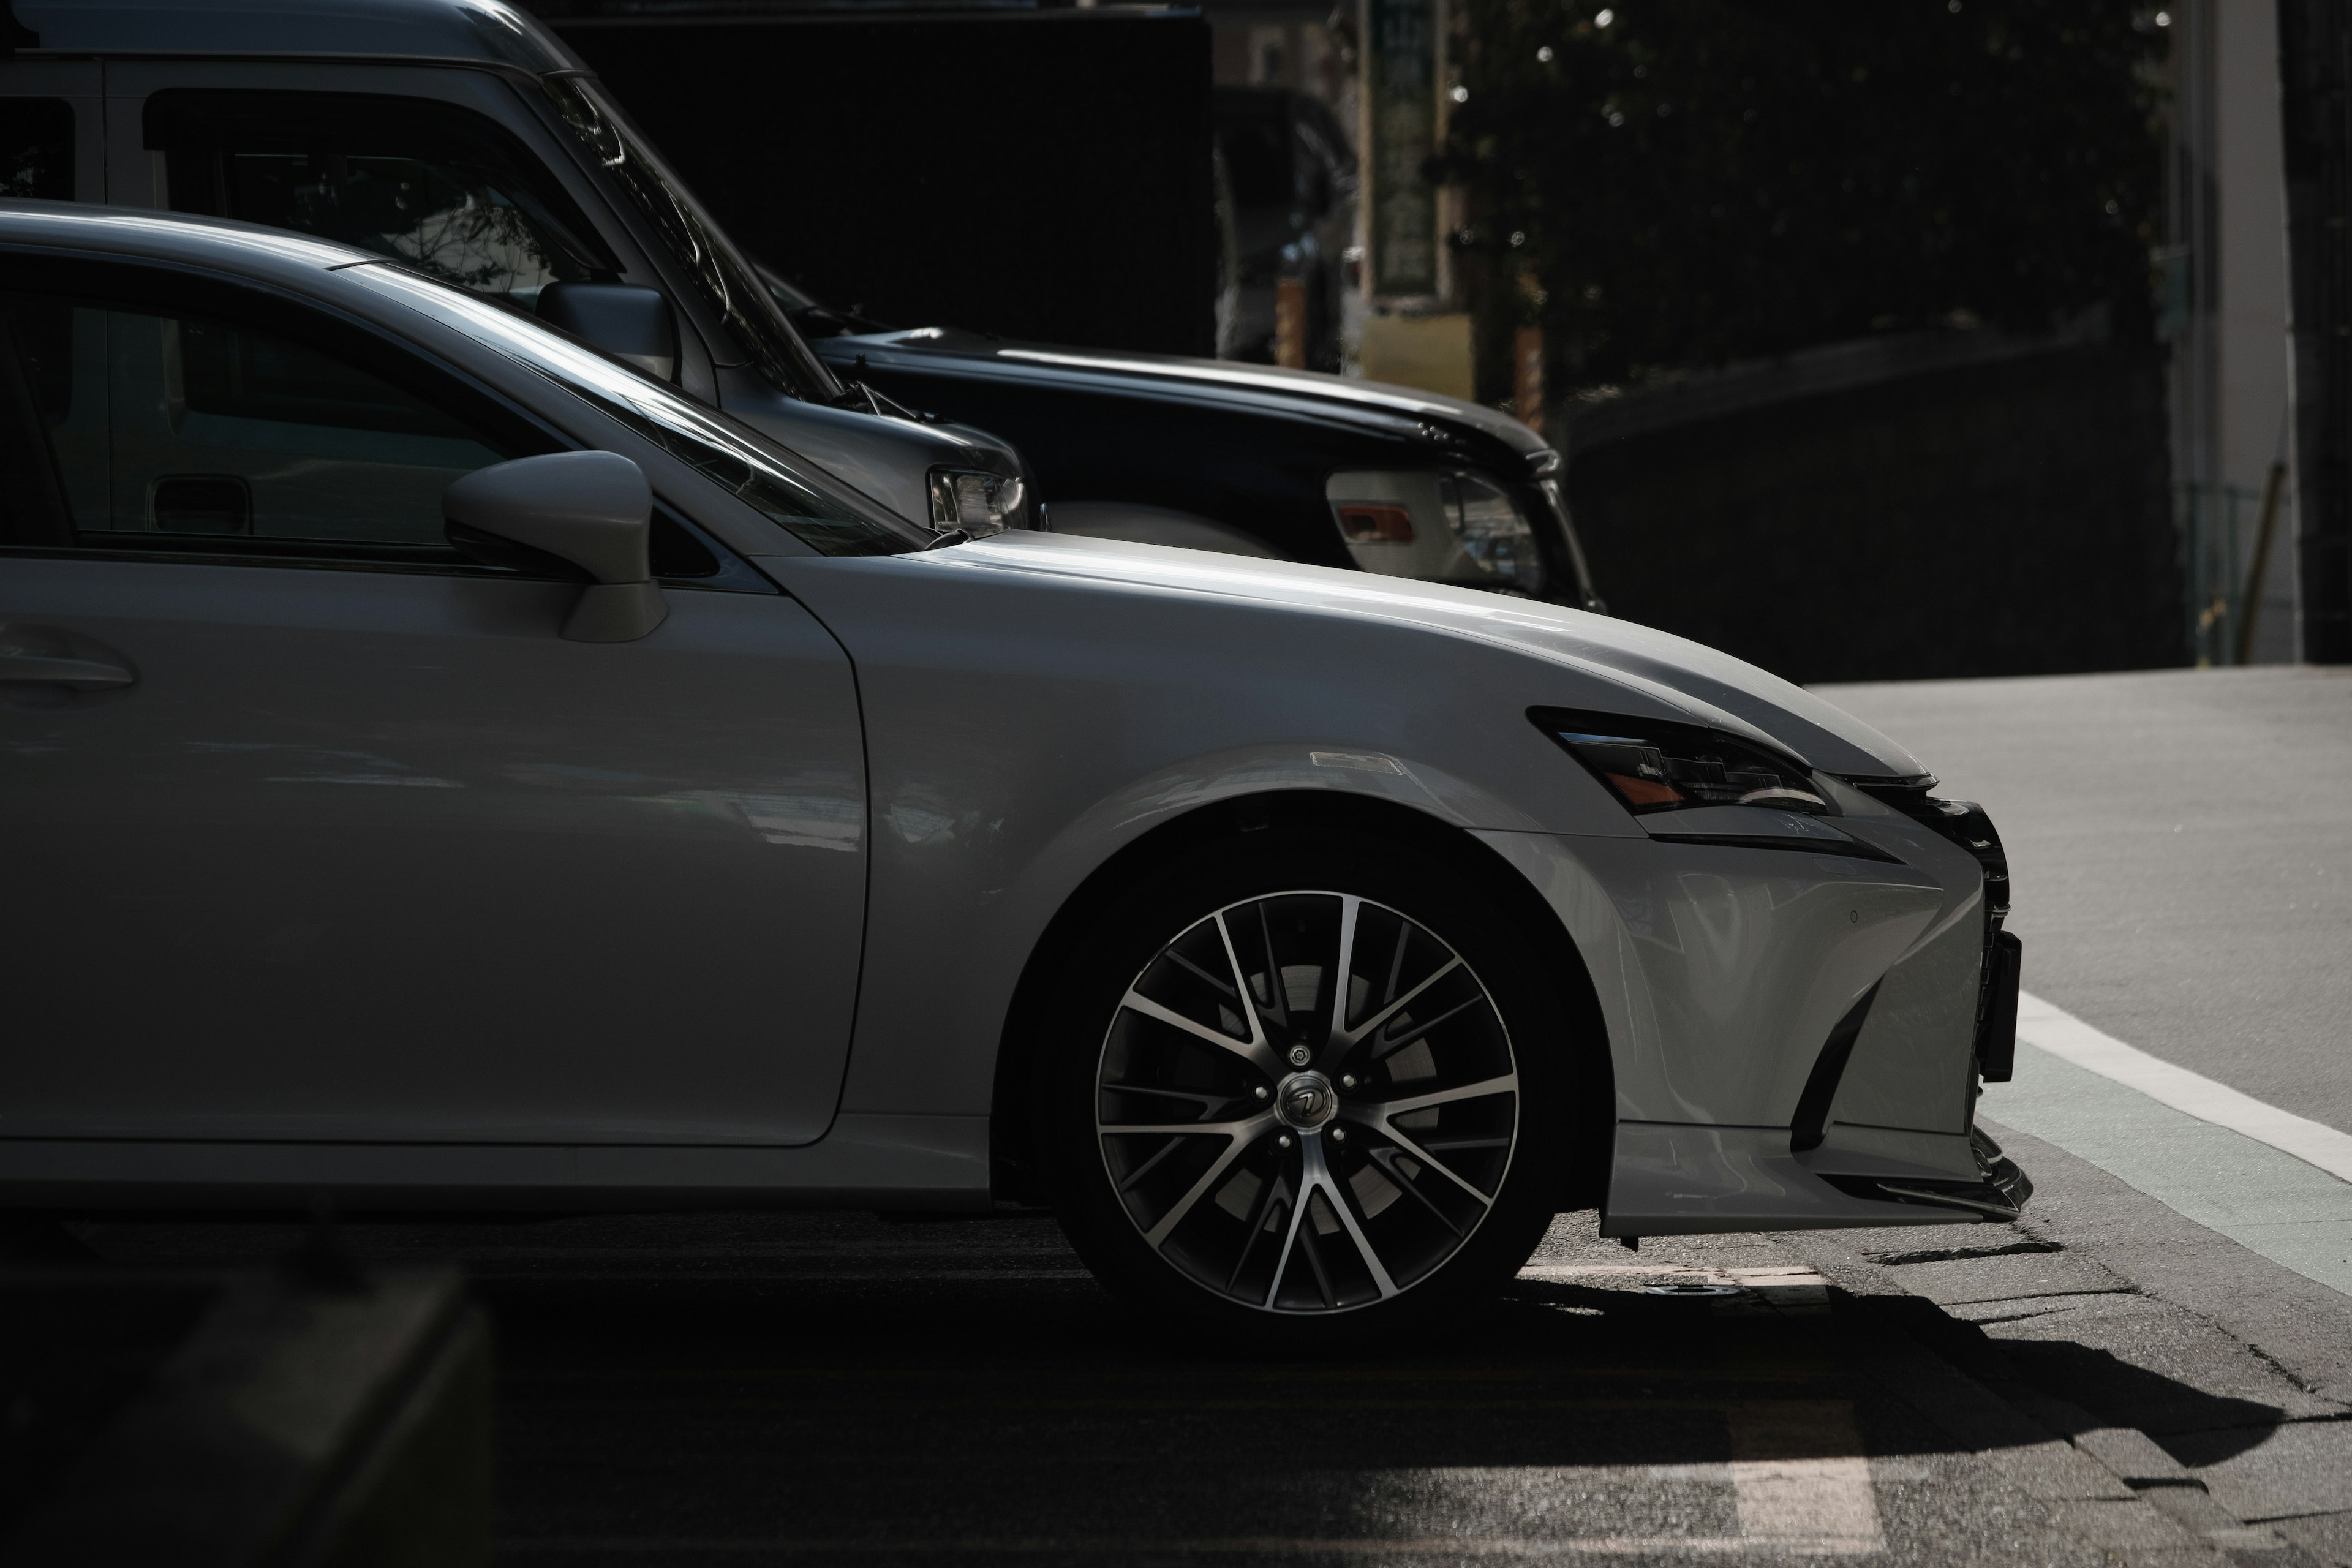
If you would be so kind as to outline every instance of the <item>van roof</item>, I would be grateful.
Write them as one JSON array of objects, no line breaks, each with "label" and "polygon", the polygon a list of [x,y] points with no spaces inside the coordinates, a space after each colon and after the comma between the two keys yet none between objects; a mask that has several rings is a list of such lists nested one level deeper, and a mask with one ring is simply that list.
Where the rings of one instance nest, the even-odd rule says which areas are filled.
[{"label": "van roof", "polygon": [[517,67],[536,74],[584,68],[548,29],[505,0],[0,0],[0,19],[11,9],[19,28],[16,52],[52,55],[103,54],[436,58]]}]

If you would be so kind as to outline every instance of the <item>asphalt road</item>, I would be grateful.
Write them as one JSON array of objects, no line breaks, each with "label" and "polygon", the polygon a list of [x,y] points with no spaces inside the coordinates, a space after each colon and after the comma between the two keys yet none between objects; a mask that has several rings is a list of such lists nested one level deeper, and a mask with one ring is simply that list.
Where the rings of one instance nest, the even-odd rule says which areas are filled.
[{"label": "asphalt road", "polygon": [[1984,804],[2010,851],[2015,902],[2010,926],[2025,942],[2024,985],[2113,1036],[2271,1103],[2352,1133],[2352,669],[2256,667],[2242,669],[1822,687],[1821,693],[1911,749],[1953,795]]},{"label": "asphalt road", "polygon": [[[461,1261],[494,1317],[499,1348],[499,1555],[509,1563],[1686,1563],[1811,1558],[1930,1564],[2340,1563],[2324,1538],[2306,1547],[2189,1487],[2149,1489],[2142,1472],[2182,1464],[2142,1433],[2150,1425],[2200,1464],[2245,1467],[2286,1424],[2339,1412],[2208,1326],[2157,1305],[2116,1316],[2136,1297],[2065,1244],[1992,1227],[1645,1242],[1639,1256],[1591,1237],[1592,1215],[1568,1215],[1505,1299],[1444,1330],[1347,1358],[1286,1357],[1246,1343],[1190,1343],[1139,1319],[1098,1289],[1045,1218],[889,1223],[870,1215],[734,1215],[452,1225],[345,1224],[343,1245],[373,1262]],[[257,1224],[80,1226],[106,1258],[138,1265],[260,1262],[296,1246],[298,1228]],[[2052,1300],[2099,1300],[2121,1333],[2032,1332]],[[2327,1486],[2325,1458],[2286,1467],[2305,1493]],[[2270,1507],[2261,1470],[2235,1507]]]}]

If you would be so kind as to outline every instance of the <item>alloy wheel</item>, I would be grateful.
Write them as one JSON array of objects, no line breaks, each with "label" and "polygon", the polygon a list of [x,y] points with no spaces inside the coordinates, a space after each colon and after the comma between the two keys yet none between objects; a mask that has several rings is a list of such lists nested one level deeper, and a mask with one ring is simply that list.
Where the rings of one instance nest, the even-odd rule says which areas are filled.
[{"label": "alloy wheel", "polygon": [[1097,1134],[1106,1174],[1145,1244],[1198,1285],[1243,1305],[1279,1313],[1331,1313],[1378,1304],[1433,1276],[1472,1237],[1500,1194],[1517,1141],[1520,1084],[1501,1013],[1470,964],[1434,933],[1399,911],[1354,895],[1302,889],[1258,897],[1221,909],[1167,942],[1126,990],[1104,1039],[1096,1082]]}]

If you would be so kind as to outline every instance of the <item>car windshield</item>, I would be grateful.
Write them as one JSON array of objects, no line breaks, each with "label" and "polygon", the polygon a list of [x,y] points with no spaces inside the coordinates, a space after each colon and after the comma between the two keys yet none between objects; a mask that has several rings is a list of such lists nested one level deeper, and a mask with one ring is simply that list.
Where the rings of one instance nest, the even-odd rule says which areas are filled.
[{"label": "car windshield", "polygon": [[751,267],[593,84],[572,77],[555,77],[541,82],[562,122],[609,174],[712,309],[717,311],[757,373],[778,390],[803,400],[830,402],[843,391],[827,368],[808,349]]},{"label": "car windshield", "polygon": [[583,347],[517,311],[396,265],[378,264],[351,268],[344,276],[467,335],[579,396],[688,465],[819,552],[834,556],[890,554],[919,548],[931,536],[861,497],[814,478],[814,466],[796,468],[777,447],[722,415],[689,401],[662,384]]}]

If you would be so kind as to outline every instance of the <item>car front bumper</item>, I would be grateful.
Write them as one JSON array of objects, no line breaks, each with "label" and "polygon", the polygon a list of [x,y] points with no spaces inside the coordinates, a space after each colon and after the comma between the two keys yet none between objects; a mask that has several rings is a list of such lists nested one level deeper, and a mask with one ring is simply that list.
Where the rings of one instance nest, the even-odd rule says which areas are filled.
[{"label": "car front bumper", "polygon": [[1601,1234],[1616,1237],[2013,1220],[2032,1184],[1973,1121],[1979,1074],[2015,1027],[2015,939],[1999,939],[1986,866],[1948,837],[1908,818],[1841,818],[1840,826],[1890,854],[1886,862],[1776,848],[1704,847],[1659,839],[1496,833],[1477,835],[1520,870],[1561,919],[1589,968],[1607,1033],[1616,1110]]}]

